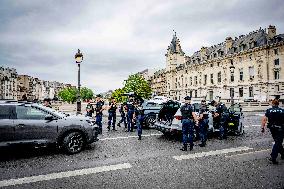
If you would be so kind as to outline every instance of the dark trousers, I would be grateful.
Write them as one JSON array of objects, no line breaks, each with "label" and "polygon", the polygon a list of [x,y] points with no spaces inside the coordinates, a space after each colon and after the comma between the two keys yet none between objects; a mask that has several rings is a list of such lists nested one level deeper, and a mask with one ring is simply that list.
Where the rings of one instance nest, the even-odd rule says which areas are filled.
[{"label": "dark trousers", "polygon": [[227,114],[222,114],[220,118],[219,126],[219,130],[220,138],[223,138],[227,136],[227,121],[228,117]]},{"label": "dark trousers", "polygon": [[280,153],[283,157],[284,155],[284,151],[282,143],[283,143],[284,131],[284,129],[278,128],[270,128],[271,133],[273,138],[275,142],[275,145],[274,143],[272,150],[271,157],[274,161],[278,157],[278,153]]},{"label": "dark trousers", "polygon": [[133,131],[134,124],[133,121],[133,117],[134,111],[130,110],[127,112],[127,119],[128,131],[127,129],[128,132]]},{"label": "dark trousers", "polygon": [[108,121],[108,126],[109,128],[112,124],[113,129],[115,129],[116,117],[116,113],[114,112],[109,112]]},{"label": "dark trousers", "polygon": [[202,143],[206,143],[207,139],[207,135],[208,129],[209,120],[207,119],[202,119],[199,124],[199,127],[200,139]]},{"label": "dark trousers", "polygon": [[97,114],[96,117],[96,124],[98,125],[100,133],[102,133],[102,114]]},{"label": "dark trousers", "polygon": [[124,123],[126,129],[127,125],[126,121],[126,117],[125,113],[121,113],[121,121],[120,119],[119,124]]},{"label": "dark trousers", "polygon": [[138,115],[136,119],[137,131],[138,136],[141,136],[142,134],[142,127],[143,117],[145,116],[139,115]]},{"label": "dark trousers", "polygon": [[182,119],[182,126],[183,140],[183,144],[186,145],[187,145],[188,141],[193,147],[194,130],[194,124],[193,120],[189,119]]}]

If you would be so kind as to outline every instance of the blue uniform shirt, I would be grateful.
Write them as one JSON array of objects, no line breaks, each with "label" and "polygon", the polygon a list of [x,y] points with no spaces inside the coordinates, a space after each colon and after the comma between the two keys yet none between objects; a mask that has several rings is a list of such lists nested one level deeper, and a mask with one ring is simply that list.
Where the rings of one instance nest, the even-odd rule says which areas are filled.
[{"label": "blue uniform shirt", "polygon": [[284,126],[284,109],[280,108],[276,106],[272,106],[274,107],[267,109],[265,115],[268,119],[268,125],[271,126],[271,125]]}]

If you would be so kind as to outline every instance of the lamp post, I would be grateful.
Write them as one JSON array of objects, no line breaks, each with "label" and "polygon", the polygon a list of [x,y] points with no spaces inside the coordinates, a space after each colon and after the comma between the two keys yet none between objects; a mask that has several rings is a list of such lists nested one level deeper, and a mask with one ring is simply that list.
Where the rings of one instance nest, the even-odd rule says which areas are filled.
[{"label": "lamp post", "polygon": [[75,55],[75,59],[78,66],[78,85],[77,100],[77,114],[80,114],[81,112],[81,106],[80,91],[80,86],[81,88],[80,79],[80,65],[83,60],[83,55],[78,48],[78,52]]},{"label": "lamp post", "polygon": [[[233,95],[234,91],[232,89],[234,88],[230,88],[231,102],[231,106],[233,106],[234,102],[234,98],[233,100],[234,94]],[[229,68],[230,68],[231,78],[233,77],[232,76],[234,73],[235,68],[233,64],[233,62],[231,62],[231,64]],[[232,79],[230,80],[232,81]]]}]

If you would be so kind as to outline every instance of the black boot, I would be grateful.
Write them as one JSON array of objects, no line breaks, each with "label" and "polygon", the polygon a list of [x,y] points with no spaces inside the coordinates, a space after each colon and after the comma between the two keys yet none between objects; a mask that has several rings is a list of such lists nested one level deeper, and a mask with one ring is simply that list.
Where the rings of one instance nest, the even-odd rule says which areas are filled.
[{"label": "black boot", "polygon": [[276,160],[276,159],[269,158],[269,162],[270,160],[273,164],[277,165],[278,163]]},{"label": "black boot", "polygon": [[190,147],[190,151],[194,150],[193,149],[193,146],[195,145],[191,144]]},{"label": "black boot", "polygon": [[121,127],[120,123],[118,123],[117,126],[120,127]]},{"label": "black boot", "polygon": [[187,151],[187,145],[185,143],[182,148],[179,150],[186,151]]},{"label": "black boot", "polygon": [[110,131],[110,126],[107,127],[108,131]]},{"label": "black boot", "polygon": [[205,141],[204,143],[203,141],[202,143],[198,145],[201,147],[205,147],[206,145]]},{"label": "black boot", "polygon": [[140,134],[138,137],[138,140],[141,140],[142,138]]}]

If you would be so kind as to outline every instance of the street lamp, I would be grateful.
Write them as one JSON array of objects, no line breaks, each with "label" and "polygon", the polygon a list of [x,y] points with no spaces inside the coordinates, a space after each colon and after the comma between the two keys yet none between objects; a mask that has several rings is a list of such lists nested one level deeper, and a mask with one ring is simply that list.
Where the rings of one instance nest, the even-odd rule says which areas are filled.
[{"label": "street lamp", "polygon": [[80,114],[81,112],[81,106],[80,91],[80,86],[81,88],[80,81],[80,65],[83,60],[83,55],[78,48],[78,52],[75,55],[75,59],[78,66],[78,85],[77,100],[77,114]]},{"label": "street lamp", "polygon": [[[229,68],[230,68],[231,77],[231,79],[234,73],[235,68],[232,61],[231,60],[231,64]],[[233,100],[234,93],[233,88],[230,88],[231,100],[231,106],[233,106],[234,102],[234,98]],[[232,78],[231,81],[233,81]]]}]

